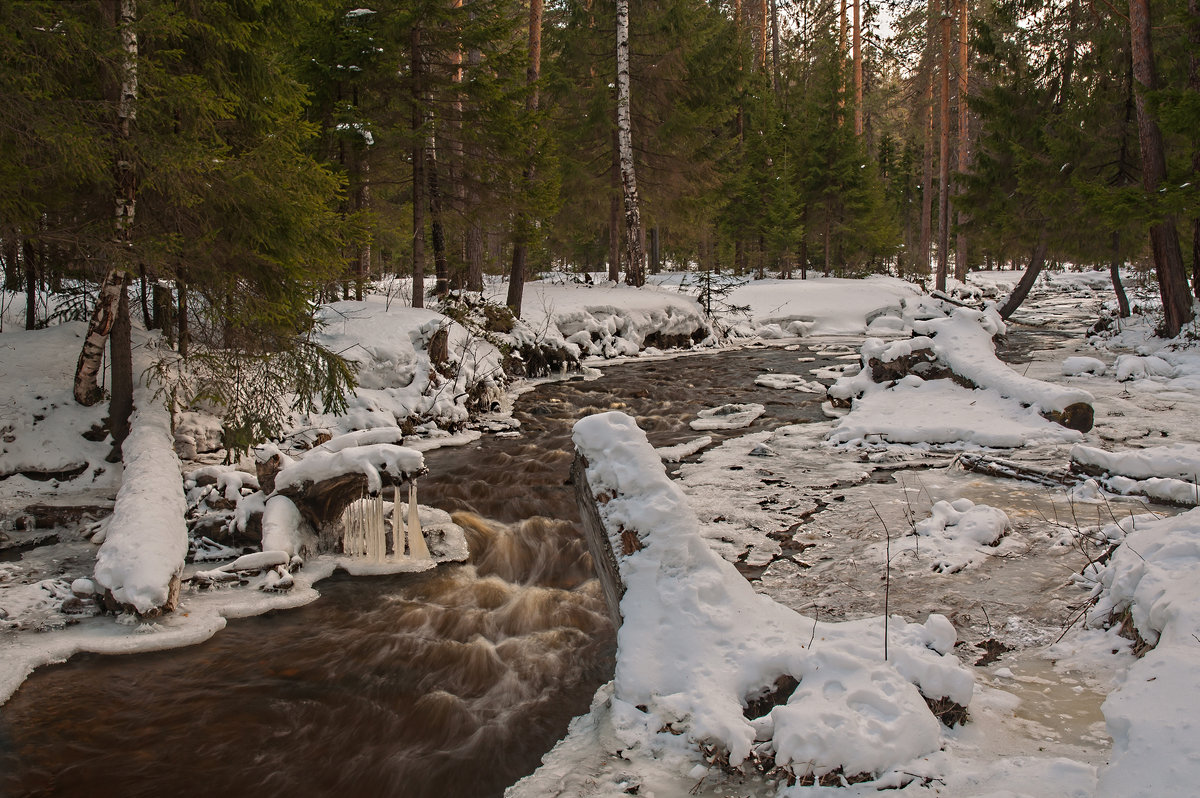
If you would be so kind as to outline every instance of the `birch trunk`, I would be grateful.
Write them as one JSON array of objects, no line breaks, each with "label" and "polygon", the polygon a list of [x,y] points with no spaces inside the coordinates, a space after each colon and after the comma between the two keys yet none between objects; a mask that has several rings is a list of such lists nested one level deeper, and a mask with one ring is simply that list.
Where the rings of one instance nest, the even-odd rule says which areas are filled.
[{"label": "birch trunk", "polygon": [[[1135,86],[1135,102],[1142,156],[1143,189],[1153,197],[1166,176],[1166,163],[1162,138],[1153,109],[1147,104],[1146,94],[1155,90],[1156,82],[1151,36],[1151,26],[1149,0],[1130,0],[1129,7],[1134,79],[1139,86]],[[1183,325],[1192,319],[1192,308],[1174,216],[1168,213],[1150,227],[1150,237],[1164,313],[1162,333],[1169,338],[1177,336]]]},{"label": "birch trunk", "polygon": [[617,0],[616,8],[617,104],[617,119],[619,154],[623,186],[627,253],[629,261],[626,282],[636,287],[644,285],[645,281],[642,224],[637,191],[633,152],[630,103],[629,0]]},{"label": "birch trunk", "polygon": [[106,343],[116,317],[127,269],[127,251],[131,245],[136,206],[135,168],[131,148],[132,125],[135,120],[138,88],[138,43],[134,27],[137,12],[135,0],[115,0],[115,5],[105,5],[113,17],[121,38],[122,58],[119,67],[119,93],[116,111],[116,158],[114,166],[116,186],[112,261],[100,287],[97,303],[89,323],[75,371],[73,394],[77,402],[90,407],[104,397],[98,381]]}]

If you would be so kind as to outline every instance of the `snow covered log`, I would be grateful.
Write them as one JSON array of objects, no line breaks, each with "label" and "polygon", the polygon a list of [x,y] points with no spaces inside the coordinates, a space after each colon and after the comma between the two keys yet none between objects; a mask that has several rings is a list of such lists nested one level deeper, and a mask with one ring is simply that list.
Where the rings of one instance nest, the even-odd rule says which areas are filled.
[{"label": "snow covered log", "polygon": [[[245,531],[261,523],[264,547],[273,533],[274,547],[297,554],[308,534],[318,535],[316,546],[319,551],[340,551],[342,514],[351,503],[367,495],[377,496],[386,488],[410,483],[426,472],[422,454],[416,450],[390,443],[400,433],[392,427],[382,430],[365,430],[336,437],[293,461],[272,448],[259,452],[259,478],[265,489],[239,501],[236,519],[237,528]],[[267,473],[278,466],[278,473]]]},{"label": "snow covered log", "polygon": [[1111,491],[1125,495],[1140,495],[1162,503],[1183,506],[1200,505],[1200,445],[1182,443],[1120,452],[1111,452],[1083,445],[1075,445],[1070,452],[1072,471],[1096,477]]},{"label": "snow covered log", "polygon": [[888,655],[884,657],[885,622],[881,616],[837,625],[806,618],[756,592],[731,564],[714,553],[702,538],[696,516],[635,421],[624,413],[610,412],[584,418],[573,427],[578,464],[587,485],[604,542],[624,588],[613,691],[607,704],[627,750],[651,751],[682,734],[697,749],[714,750],[732,766],[783,767],[797,777],[883,775],[939,748],[941,726],[926,702],[944,699],[966,707],[973,693],[973,678],[951,653],[957,635],[946,617],[931,614],[923,624],[911,624],[896,616],[888,621]]},{"label": "snow covered log", "polygon": [[187,510],[178,458],[175,453],[168,412],[145,391],[139,391],[137,409],[132,418],[130,433],[123,446],[124,473],[105,540],[98,552],[94,579],[106,592],[108,603],[135,610],[140,616],[149,617],[174,610],[178,600],[180,580],[188,545],[185,515]]},{"label": "snow covered log", "polygon": [[1015,400],[1028,407],[1036,407],[1041,416],[1070,429],[1087,433],[1094,423],[1093,397],[1088,391],[1051,384],[1019,374],[996,357],[992,337],[1005,331],[1004,323],[991,309],[980,311],[959,307],[949,317],[913,322],[914,338],[890,342],[870,337],[862,347],[862,369],[857,375],[840,379],[829,388],[828,395],[833,406],[847,408],[867,389],[869,383],[895,383],[911,375],[924,380],[949,379],[966,388],[991,390],[1006,398]]}]

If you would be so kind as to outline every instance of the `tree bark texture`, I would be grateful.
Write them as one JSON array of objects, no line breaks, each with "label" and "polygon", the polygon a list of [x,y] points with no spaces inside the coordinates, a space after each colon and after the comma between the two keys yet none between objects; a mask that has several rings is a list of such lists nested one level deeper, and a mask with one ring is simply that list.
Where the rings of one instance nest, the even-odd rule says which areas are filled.
[{"label": "tree bark texture", "polygon": [[626,249],[628,258],[627,283],[637,288],[645,284],[642,224],[636,181],[632,136],[630,84],[629,8],[629,0],[617,0],[616,9],[617,106],[617,127],[624,202]]},{"label": "tree bark texture", "polygon": [[[507,304],[517,318],[521,316],[521,310],[532,220],[524,213],[519,213],[514,223],[513,253],[511,265]],[[532,114],[537,112],[539,105],[538,82],[540,78],[541,48],[541,31],[543,11],[543,0],[530,0],[528,23],[528,46],[530,59],[527,68],[527,85],[530,89],[525,109]],[[529,186],[535,177],[534,152],[530,150],[523,176],[524,185]]]},{"label": "tree bark texture", "polygon": [[413,279],[412,304],[414,308],[424,308],[425,246],[425,190],[426,186],[424,141],[418,133],[425,123],[424,62],[420,29],[414,25],[411,35],[412,103],[412,125],[416,138],[412,151],[412,189],[413,223],[412,268]]},{"label": "tree bark texture", "polygon": [[[1200,96],[1200,2],[1196,0],[1188,0],[1190,53],[1189,58],[1189,91],[1194,95]],[[1192,231],[1192,286],[1194,296],[1200,300],[1200,212],[1191,219]],[[1193,181],[1200,179],[1200,133],[1194,133],[1192,160]]]},{"label": "tree bark texture", "polygon": [[1002,307],[998,311],[1002,318],[1009,319],[1028,295],[1044,266],[1047,248],[1043,234],[1038,236],[1038,241],[1035,246],[1024,274]]},{"label": "tree bark texture", "polygon": [[854,131],[856,136],[862,137],[864,129],[863,92],[863,68],[861,44],[861,15],[860,10],[861,0],[853,0],[853,23],[852,46],[854,90]]},{"label": "tree bark texture", "polygon": [[[957,160],[959,173],[965,173],[968,167],[969,153],[969,115],[968,110],[969,75],[968,54],[969,18],[969,0],[958,0],[959,23],[957,99],[958,107],[958,147]],[[961,282],[966,280],[967,270],[967,239],[965,231],[966,214],[959,208],[957,214],[958,230],[955,255],[955,278]]]},{"label": "tree bark texture", "polygon": [[111,396],[109,408],[109,429],[113,442],[113,449],[109,456],[110,462],[120,461],[122,445],[129,432],[129,424],[133,409],[133,395],[134,383],[131,342],[131,321],[126,278],[120,288],[116,314],[110,338],[111,362]]},{"label": "tree bark texture", "polygon": [[916,267],[919,275],[928,275],[930,271],[930,253],[932,238],[932,194],[934,149],[933,136],[933,87],[935,72],[935,0],[927,0],[926,46],[923,55],[924,90],[921,105],[924,124],[922,173],[920,238],[916,260]]},{"label": "tree bark texture", "polygon": [[[1129,12],[1134,79],[1139,86],[1135,86],[1135,100],[1142,157],[1143,189],[1153,198],[1166,176],[1166,161],[1161,132],[1145,95],[1156,88],[1152,43],[1149,0],[1130,0]],[[1183,325],[1192,319],[1191,294],[1188,289],[1174,216],[1167,214],[1150,226],[1151,243],[1164,314],[1162,333],[1169,338],[1177,336]]]},{"label": "tree bark texture", "polygon": [[76,367],[73,392],[76,401],[84,405],[93,405],[102,398],[103,392],[98,383],[106,342],[116,316],[128,266],[127,253],[131,246],[136,207],[136,175],[131,142],[132,126],[135,120],[138,88],[138,45],[135,26],[137,12],[136,0],[112,0],[104,5],[119,32],[122,49],[116,110],[116,160],[114,164],[116,183],[113,245],[113,255],[100,289]]},{"label": "tree bark texture", "polygon": [[1129,302],[1120,275],[1120,231],[1114,231],[1112,235],[1112,241],[1113,255],[1110,264],[1110,278],[1117,298],[1120,318],[1128,318],[1131,314]]},{"label": "tree bark texture", "polygon": [[941,20],[941,48],[939,114],[939,179],[938,202],[938,241],[936,289],[945,292],[948,273],[949,247],[949,211],[950,107],[949,102],[950,80],[950,35],[951,19],[948,14],[944,14]]},{"label": "tree bark texture", "polygon": [[25,323],[25,330],[35,329],[37,325],[37,261],[35,248],[31,240],[25,239],[23,243],[23,261],[25,281],[26,304]]}]

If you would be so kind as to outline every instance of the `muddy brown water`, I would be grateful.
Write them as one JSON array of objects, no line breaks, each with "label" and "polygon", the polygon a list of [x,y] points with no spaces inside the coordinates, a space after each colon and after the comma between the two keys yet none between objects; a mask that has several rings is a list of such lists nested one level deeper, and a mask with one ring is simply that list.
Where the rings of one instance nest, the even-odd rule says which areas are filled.
[{"label": "muddy brown water", "polygon": [[[471,542],[471,562],[424,575],[360,578],[337,575],[317,585],[323,598],[303,608],[234,621],[207,643],[174,651],[126,656],[84,655],[34,674],[0,711],[0,796],[105,796],[246,794],[311,795],[493,796],[536,767],[575,715],[586,712],[595,689],[612,676],[615,642],[581,537],[568,479],[571,423],[590,413],[618,408],[636,417],[656,446],[670,445],[699,436],[687,426],[697,410],[730,402],[760,402],[767,411],[749,430],[819,419],[821,396],[757,387],[753,378],[763,372],[797,373],[855,361],[802,349],[759,348],[621,365],[594,380],[575,379],[544,385],[519,400],[520,438],[487,437],[470,446],[427,453],[430,476],[421,481],[421,501],[458,514]],[[741,431],[708,433],[718,440]]]}]

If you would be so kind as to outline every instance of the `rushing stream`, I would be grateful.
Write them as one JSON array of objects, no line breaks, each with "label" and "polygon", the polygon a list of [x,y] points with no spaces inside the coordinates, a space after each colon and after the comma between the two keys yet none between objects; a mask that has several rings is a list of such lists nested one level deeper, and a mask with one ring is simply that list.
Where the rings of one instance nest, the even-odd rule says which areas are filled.
[{"label": "rushing stream", "polygon": [[545,385],[519,400],[520,438],[488,437],[473,445],[427,453],[430,476],[421,481],[421,501],[455,513],[471,544],[471,562],[424,575],[360,578],[339,575],[318,584],[322,599],[304,608],[233,622],[205,644],[168,652],[116,657],[86,655],[34,674],[0,711],[0,795],[160,796],[228,794],[490,796],[531,771],[613,670],[614,637],[575,522],[577,515],[567,480],[572,422],[593,412],[619,408],[637,417],[655,445],[669,445],[699,436],[686,425],[699,409],[731,402],[759,402],[768,410],[751,430],[819,419],[819,395],[756,387],[753,377],[767,371],[794,373],[853,361],[845,354],[764,348],[622,365],[593,380],[574,379]]}]

